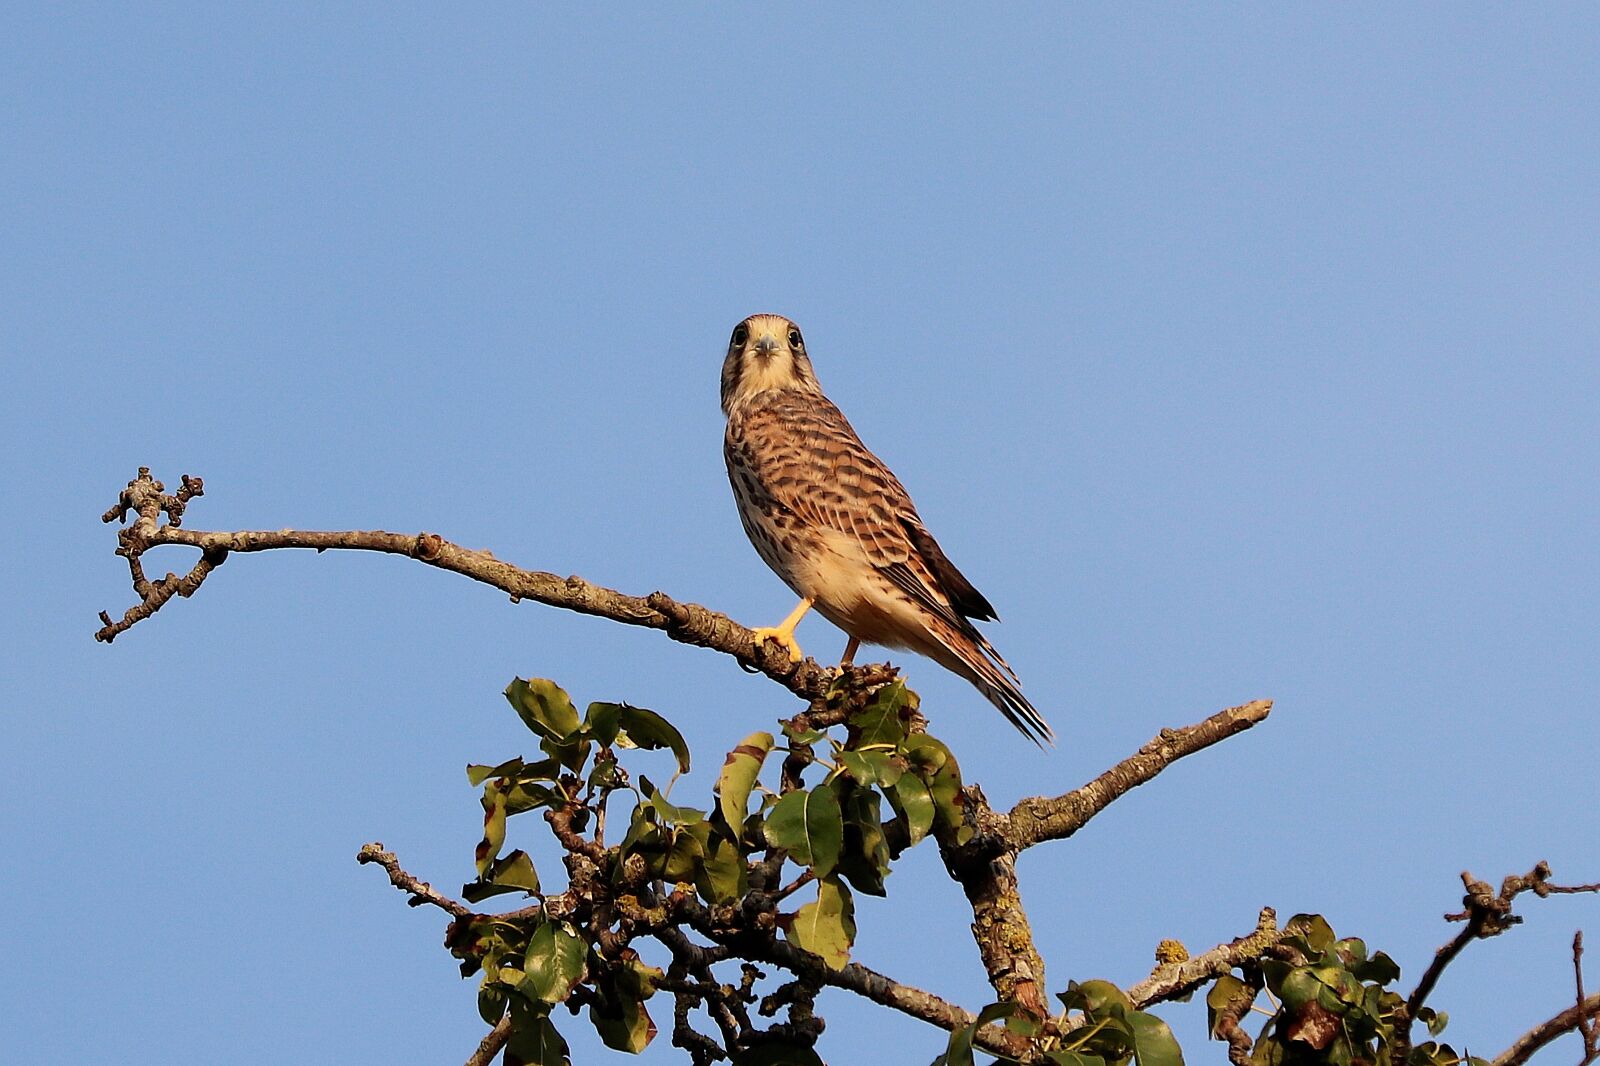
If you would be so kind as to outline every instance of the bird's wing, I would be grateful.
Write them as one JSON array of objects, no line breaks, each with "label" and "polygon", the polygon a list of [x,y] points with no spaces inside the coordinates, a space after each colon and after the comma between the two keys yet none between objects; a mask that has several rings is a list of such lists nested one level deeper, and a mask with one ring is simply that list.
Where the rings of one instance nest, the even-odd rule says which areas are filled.
[{"label": "bird's wing", "polygon": [[[772,502],[811,524],[846,534],[858,542],[866,558],[918,604],[961,630],[972,630],[966,618],[995,619],[993,607],[948,558],[922,523],[909,494],[888,467],[863,444],[839,408],[816,394],[777,395],[772,402],[746,416],[741,442],[730,441],[730,462],[748,470]],[[768,446],[750,447],[750,437],[759,436]]]}]

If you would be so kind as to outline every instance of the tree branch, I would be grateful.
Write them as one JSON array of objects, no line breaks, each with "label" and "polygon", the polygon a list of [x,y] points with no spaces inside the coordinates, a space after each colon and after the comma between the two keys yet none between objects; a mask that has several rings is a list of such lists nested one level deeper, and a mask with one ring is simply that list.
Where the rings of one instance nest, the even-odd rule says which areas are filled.
[{"label": "tree branch", "polygon": [[1200,723],[1179,729],[1165,729],[1133,755],[1076,790],[1054,798],[1031,798],[1020,801],[1010,812],[1004,841],[1017,852],[1043,842],[1070,837],[1110,804],[1135,787],[1148,782],[1175,761],[1202,750],[1264,721],[1272,711],[1272,700],[1259,700],[1216,713]]},{"label": "tree branch", "polygon": [[433,905],[457,918],[472,918],[475,912],[463,904],[440,893],[429,884],[418,879],[403,869],[393,853],[384,850],[380,841],[363,845],[356,857],[359,864],[378,864],[387,872],[391,885],[409,894],[408,906]]},{"label": "tree branch", "polygon": [[[102,518],[126,523],[117,550],[127,561],[137,603],[115,622],[103,611],[96,638],[107,643],[178,596],[190,597],[231,554],[286,549],[370,551],[404,556],[497,588],[519,603],[523,599],[665,633],[674,640],[723,652],[747,668],[758,670],[810,703],[794,723],[823,728],[839,723],[896,673],[889,665],[852,668],[848,684],[829,690],[838,673],[809,660],[792,664],[782,649],[755,641],[752,631],[720,613],[657,592],[640,597],[549,572],[521,569],[485,551],[468,550],[431,533],[405,534],[382,531],[196,531],[181,527],[185,508],[204,491],[200,479],[185,476],[178,492],[170,495],[143,467]],[[1021,899],[1014,862],[1022,849],[1070,836],[1111,803],[1178,760],[1264,721],[1273,706],[1264,700],[1226,710],[1184,729],[1166,730],[1134,754],[1081,788],[1058,797],[1023,799],[1007,815],[993,810],[975,785],[963,790],[964,825],[959,833],[945,825],[936,833],[946,869],[962,887],[974,912],[972,931],[997,996],[1044,1019],[1045,973]],[[748,924],[690,909],[663,911],[655,904],[658,917],[634,916],[635,926],[618,926],[617,945],[641,931],[661,937],[700,982],[711,981],[708,964],[691,967],[687,949],[732,953],[781,966],[811,985],[839,987],[949,1031],[973,1024],[974,1015],[933,995],[851,962],[838,971],[777,936],[753,916]],[[1277,934],[1274,924],[1197,959],[1160,970],[1134,991],[1137,1004],[1178,995],[1258,954]],[[358,861],[383,865],[394,885],[411,895],[410,905],[431,904],[462,920],[476,913],[406,873],[379,844],[364,846]],[[595,868],[609,851],[575,831],[568,812],[552,811],[546,817],[572,863]],[[197,549],[202,555],[188,574],[151,581],[143,574],[143,554],[166,544]],[[975,1044],[1000,1054],[1020,1055],[1027,1047],[1020,1035],[989,1027],[975,1035]],[[730,1002],[712,1013],[729,1042],[749,1027]],[[621,905],[625,900],[593,898],[571,867],[570,905]],[[786,785],[797,786],[806,752],[797,750],[784,765]],[[603,955],[611,921],[608,909],[590,916]],[[697,948],[681,936],[678,924],[687,923],[713,942],[713,948]],[[689,1041],[695,1059],[714,1057],[715,1041]],[[494,1043],[496,1027],[478,1053],[492,1057],[505,1042]],[[772,867],[763,891],[781,893]],[[674,990],[682,1013],[687,986]],[[809,1014],[794,1023],[810,1027]]]},{"label": "tree branch", "polygon": [[[1558,1037],[1570,1031],[1581,1030],[1589,1020],[1600,1018],[1600,992],[1586,998],[1526,1032],[1509,1047],[1492,1061],[1492,1066],[1522,1066],[1533,1054]],[[1583,1064],[1595,1061],[1591,1049],[1587,1048]]]},{"label": "tree branch", "polygon": [[[1460,874],[1465,890],[1462,912],[1446,915],[1446,920],[1467,922],[1462,930],[1438,950],[1407,1000],[1404,1010],[1396,1020],[1394,1043],[1394,1062],[1405,1062],[1411,1050],[1411,1027],[1444,971],[1472,940],[1497,936],[1524,920],[1512,912],[1513,901],[1522,892],[1531,891],[1542,898],[1550,895],[1600,891],[1600,885],[1560,886],[1549,883],[1552,871],[1548,863],[1541,860],[1527,875],[1512,875],[1505,878],[1497,895],[1489,884],[1464,871]],[[1581,938],[1575,946],[1576,957],[1581,956]],[[1529,1049],[1526,1054],[1531,1055],[1541,1044]]]},{"label": "tree branch", "polygon": [[[732,949],[737,956],[778,966],[817,984],[840,988],[950,1032],[974,1022],[975,1015],[927,991],[900,982],[857,963],[848,963],[838,971],[830,968],[817,957],[764,930],[752,928],[727,929],[716,924],[710,911],[691,896],[673,896],[674,910],[703,936]],[[978,1033],[974,1043],[994,1052],[1018,1056],[1026,1042],[1010,1033],[1004,1036],[985,1030]]]},{"label": "tree branch", "polygon": [[[1592,1018],[1586,1023],[1580,1022],[1579,1029],[1583,1039],[1585,1056],[1579,1066],[1587,1066],[1600,1058],[1600,1021]],[[1575,984],[1575,1005],[1581,1006],[1586,999],[1582,964],[1583,946],[1583,935],[1580,929],[1575,933],[1572,946]]]},{"label": "tree branch", "polygon": [[488,1066],[500,1052],[508,1041],[513,1027],[511,1017],[508,1012],[484,1037],[475,1051],[465,1062],[465,1066]]},{"label": "tree branch", "polygon": [[[115,622],[103,611],[96,639],[106,643],[163,607],[175,595],[190,596],[229,554],[288,549],[371,551],[408,557],[500,589],[517,602],[526,598],[551,606],[665,632],[671,639],[729,654],[745,666],[760,671],[798,695],[813,701],[822,695],[832,675],[811,659],[792,664],[783,650],[768,642],[756,646],[751,630],[720,613],[695,604],[678,602],[661,591],[638,597],[587,582],[579,577],[524,569],[498,559],[488,551],[465,549],[433,533],[405,534],[380,531],[306,531],[302,530],[207,532],[181,528],[182,512],[190,499],[203,494],[202,480],[186,476],[178,494],[171,495],[142,468],[102,520],[126,522],[130,511],[138,515],[119,535],[118,554],[128,558],[134,591],[141,600]],[[203,557],[184,578],[171,574],[156,583],[144,579],[141,558],[145,551],[164,544],[199,548]]]},{"label": "tree branch", "polygon": [[1006,838],[1008,824],[1004,816],[992,810],[980,788],[973,784],[962,791],[966,822],[974,830],[973,839],[966,844],[958,844],[956,835],[943,827],[936,832],[942,859],[950,876],[960,884],[973,912],[972,933],[988,978],[1000,1001],[1017,1003],[1038,1020],[1047,1016],[1044,963],[1036,945],[1023,902],[1016,867],[1016,851],[1010,848],[994,849],[985,845],[989,841]]},{"label": "tree branch", "polygon": [[1178,999],[1191,994],[1210,981],[1235,969],[1258,960],[1281,941],[1292,934],[1292,930],[1279,930],[1275,909],[1265,906],[1259,913],[1256,929],[1251,933],[1186,960],[1158,966],[1151,976],[1126,990],[1135,1006],[1141,1009],[1156,1003]]}]

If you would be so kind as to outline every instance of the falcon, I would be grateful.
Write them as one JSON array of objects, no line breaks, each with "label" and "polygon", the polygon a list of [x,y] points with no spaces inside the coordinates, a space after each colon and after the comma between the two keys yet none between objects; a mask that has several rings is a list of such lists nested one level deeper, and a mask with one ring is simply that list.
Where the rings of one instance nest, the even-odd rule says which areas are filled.
[{"label": "falcon", "polygon": [[993,607],[947,557],[925,527],[907,491],[881,460],[865,447],[841,411],[822,393],[799,329],[785,317],[764,314],[748,317],[734,329],[721,374],[721,406],[727,417],[725,459],[743,528],[762,558],[802,599],[780,625],[754,629],[757,646],[768,639],[786,648],[793,662],[803,657],[793,632],[813,607],[849,637],[840,665],[850,666],[861,642],[916,651],[970,681],[1017,729],[1037,743],[1054,740],[1048,724],[1023,695],[1015,673],[972,622],[998,619]]}]

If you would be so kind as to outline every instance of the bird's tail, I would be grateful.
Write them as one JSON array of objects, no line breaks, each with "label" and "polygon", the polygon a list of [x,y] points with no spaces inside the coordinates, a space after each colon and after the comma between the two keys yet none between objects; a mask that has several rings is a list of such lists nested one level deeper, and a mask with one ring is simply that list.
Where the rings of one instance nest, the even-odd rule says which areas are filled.
[{"label": "bird's tail", "polygon": [[968,680],[1026,737],[1042,747],[1054,743],[1054,734],[1047,722],[1022,693],[1015,674],[984,637],[969,625],[970,632],[961,631],[936,618],[928,627],[928,634],[934,645],[925,651],[942,665]]}]

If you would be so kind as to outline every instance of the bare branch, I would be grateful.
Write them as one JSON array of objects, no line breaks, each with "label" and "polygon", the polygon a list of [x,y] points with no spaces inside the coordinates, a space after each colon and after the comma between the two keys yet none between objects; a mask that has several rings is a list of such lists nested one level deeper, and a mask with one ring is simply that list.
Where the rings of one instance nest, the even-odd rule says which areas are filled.
[{"label": "bare branch", "polygon": [[377,863],[386,871],[393,886],[409,894],[408,906],[433,905],[458,918],[469,918],[474,916],[474,912],[463,904],[440,893],[429,884],[418,879],[403,869],[393,853],[384,850],[380,841],[364,844],[356,856],[358,863],[365,864]]},{"label": "bare branch", "polygon": [[[971,1024],[975,1019],[974,1015],[932,993],[899,982],[860,964],[850,963],[838,971],[829,969],[813,956],[785,942],[774,939],[762,947],[764,960],[826,985],[851,991],[869,1000],[949,1031]],[[989,1029],[978,1031],[975,1044],[998,1054],[1019,1055],[1026,1043],[1020,1039],[1008,1039]]]},{"label": "bare branch", "polygon": [[1273,705],[1271,700],[1259,700],[1216,713],[1200,723],[1179,729],[1165,729],[1137,752],[1076,790],[1054,798],[1031,798],[1022,800],[1010,811],[1005,841],[1016,852],[1046,841],[1069,838],[1109,805],[1136,786],[1146,783],[1174,762],[1257,725],[1268,717]]},{"label": "bare branch", "polygon": [[[1545,1045],[1568,1032],[1582,1029],[1590,1021],[1600,1017],[1600,992],[1586,998],[1526,1032],[1491,1062],[1491,1066],[1520,1066]],[[1595,1061],[1592,1050],[1586,1047],[1585,1064]]]},{"label": "bare branch", "polygon": [[[739,957],[779,966],[815,984],[840,988],[950,1032],[974,1022],[975,1015],[927,991],[900,982],[857,963],[848,963],[839,970],[830,969],[820,958],[781,939],[766,929],[745,927],[731,929],[720,926],[706,907],[689,895],[673,895],[674,911],[704,936],[728,948]],[[977,1034],[975,1044],[996,1053],[1018,1055],[1026,1047],[1021,1037],[985,1029]]]},{"label": "bare branch", "polygon": [[[1560,886],[1549,883],[1552,871],[1548,863],[1541,860],[1528,874],[1506,876],[1498,893],[1487,883],[1464,871],[1460,875],[1466,891],[1463,911],[1445,915],[1447,921],[1466,921],[1462,930],[1438,950],[1407,1000],[1404,1010],[1396,1020],[1393,1057],[1396,1062],[1405,1062],[1411,1050],[1411,1028],[1444,971],[1471,941],[1499,935],[1524,920],[1512,912],[1513,900],[1522,893],[1529,891],[1542,898],[1550,895],[1600,891],[1600,885]],[[1581,951],[1581,938],[1575,946],[1575,966]]]},{"label": "bare branch", "polygon": [[[821,697],[832,675],[811,659],[792,664],[784,651],[769,643],[757,646],[750,630],[724,615],[695,604],[682,603],[660,592],[635,597],[577,578],[524,569],[499,560],[487,551],[465,549],[432,533],[404,534],[380,531],[305,531],[301,530],[210,532],[183,529],[179,523],[187,501],[202,494],[201,480],[187,477],[177,496],[165,494],[162,483],[151,478],[148,468],[140,468],[139,476],[124,489],[117,504],[102,517],[106,521],[125,521],[131,510],[139,517],[120,533],[118,553],[129,559],[134,590],[141,600],[117,622],[104,613],[96,639],[106,642],[163,607],[174,595],[189,596],[229,554],[288,549],[372,551],[411,558],[498,588],[516,601],[526,599],[627,624],[660,630],[676,641],[724,652],[809,700]],[[200,549],[202,560],[183,579],[171,574],[159,582],[144,581],[140,558],[146,550],[163,545],[180,545]]]},{"label": "bare branch", "polygon": [[[1583,1039],[1585,1056],[1578,1066],[1587,1066],[1600,1058],[1600,1020],[1591,1018],[1586,1022],[1580,1022],[1579,1029]],[[1572,946],[1575,984],[1575,1006],[1581,1007],[1586,999],[1582,964],[1583,948],[1583,935],[1580,929],[1575,933]]]},{"label": "bare branch", "polygon": [[969,786],[963,793],[966,822],[973,831],[971,840],[960,844],[947,832],[940,833],[941,854],[949,874],[961,884],[974,910],[973,934],[989,977],[1001,1000],[1021,1004],[1037,1017],[1045,1017],[1045,973],[1021,899],[1015,868],[1016,854],[1043,841],[1067,838],[1127,791],[1153,778],[1172,762],[1213,745],[1264,720],[1271,711],[1272,701],[1262,700],[1226,710],[1187,728],[1164,731],[1134,754],[1083,787],[1059,797],[1024,799],[1005,815],[992,811],[979,788]]}]

